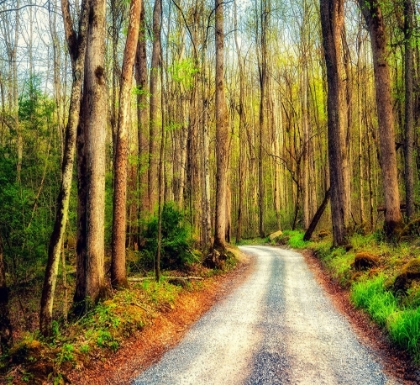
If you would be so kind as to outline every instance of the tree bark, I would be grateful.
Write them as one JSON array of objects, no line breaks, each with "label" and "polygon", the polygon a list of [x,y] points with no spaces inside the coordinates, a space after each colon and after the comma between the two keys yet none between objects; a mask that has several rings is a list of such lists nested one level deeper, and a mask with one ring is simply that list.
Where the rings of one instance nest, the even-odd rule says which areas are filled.
[{"label": "tree bark", "polygon": [[159,71],[161,68],[161,35],[162,13],[162,0],[155,0],[153,15],[153,45],[150,76],[150,109],[149,132],[149,151],[148,158],[149,162],[148,173],[148,192],[149,210],[152,212],[157,201],[157,181],[158,177],[157,166],[156,146],[158,122],[158,108],[159,100],[158,89]]},{"label": "tree bark", "polygon": [[225,239],[226,223],[226,208],[227,182],[227,175],[228,145],[229,140],[228,123],[228,118],[225,98],[224,79],[224,4],[222,0],[215,0],[215,32],[216,54],[216,107],[216,162],[217,166],[216,183],[216,205],[215,232],[213,248],[224,250],[226,245]]},{"label": "tree bark", "polygon": [[308,228],[305,233],[303,239],[305,241],[309,241],[316,227],[324,212],[328,202],[330,198],[330,189],[328,189],[325,194],[325,196],[320,206],[316,212],[308,227]]},{"label": "tree bark", "polygon": [[116,141],[117,139],[114,166],[114,191],[113,214],[112,243],[111,276],[111,283],[114,288],[124,287],[128,286],[126,274],[126,261],[125,252],[126,244],[127,184],[128,150],[128,116],[130,113],[132,78],[135,56],[139,33],[140,13],[142,0],[132,0],[130,6],[128,30],[123,62],[120,84],[120,91],[117,132]]},{"label": "tree bark", "polygon": [[333,230],[333,242],[334,246],[344,245],[347,241],[347,237],[346,230],[347,226],[346,222],[348,208],[346,199],[347,195],[346,188],[346,175],[348,168],[345,145],[343,99],[343,83],[341,77],[342,72],[341,55],[341,36],[344,23],[344,0],[320,0],[321,21],[323,38],[324,52],[327,72],[328,90],[327,106],[328,112],[328,143],[329,157],[332,218]]},{"label": "tree bark", "polygon": [[105,149],[107,98],[104,61],[105,55],[105,0],[91,0],[87,41],[82,109],[83,124],[79,124],[78,141],[78,149],[80,153],[78,157],[79,185],[79,223],[77,247],[77,261],[76,290],[74,298],[75,310],[85,312],[103,295],[105,289],[104,274],[104,219],[105,197]]},{"label": "tree bark", "polygon": [[243,219],[244,193],[244,187],[245,179],[244,181],[245,167],[244,163],[245,161],[244,150],[242,144],[245,139],[244,130],[245,132],[245,122],[244,99],[244,75],[242,59],[240,55],[240,48],[237,33],[237,1],[234,1],[234,31],[235,45],[237,53],[238,66],[239,70],[239,100],[238,104],[239,124],[238,130],[239,132],[239,181],[237,221],[236,234],[236,243],[240,243],[242,236]]},{"label": "tree bark", "polygon": [[414,105],[413,82],[413,67],[414,62],[413,51],[413,20],[414,8],[412,0],[404,0],[404,38],[405,60],[405,119],[404,123],[405,139],[404,144],[405,166],[405,179],[406,201],[406,216],[409,221],[412,219],[415,211],[414,202],[414,117]]},{"label": "tree bark", "polygon": [[[144,201],[148,197],[144,190],[147,183],[147,172],[144,171],[144,167],[146,162],[147,147],[146,133],[148,122],[148,115],[147,102],[148,98],[147,93],[147,65],[146,42],[146,34],[145,11],[144,1],[142,1],[140,16],[140,27],[136,53],[135,72],[138,93],[137,96],[137,113],[138,135],[138,160],[137,175],[138,179],[137,216],[139,227],[142,214],[149,205],[144,203]],[[140,244],[140,238],[136,241]],[[138,233],[140,234],[140,228],[138,228]]]},{"label": "tree bark", "polygon": [[374,72],[376,91],[376,100],[378,117],[382,181],[384,190],[385,206],[386,210],[385,215],[384,231],[388,239],[394,239],[402,225],[402,216],[400,210],[400,199],[398,185],[396,151],[395,144],[394,121],[392,105],[391,84],[389,66],[387,59],[388,55],[387,46],[387,40],[382,12],[379,2],[376,0],[359,0],[360,6],[370,33],[372,52],[373,56]]},{"label": "tree bark", "polygon": [[82,10],[78,34],[73,29],[73,24],[68,0],[62,0],[62,6],[66,37],[68,47],[71,58],[73,78],[68,120],[66,128],[64,150],[62,162],[62,172],[60,189],[57,201],[57,208],[54,226],[50,239],[48,254],[48,258],[41,300],[40,315],[40,331],[45,336],[50,335],[52,331],[52,317],[54,298],[60,258],[64,235],[67,223],[73,172],[74,156],[76,144],[76,133],[79,120],[81,92],[82,90],[84,66],[86,46],[86,38],[89,9],[89,1],[84,1],[82,5]]}]

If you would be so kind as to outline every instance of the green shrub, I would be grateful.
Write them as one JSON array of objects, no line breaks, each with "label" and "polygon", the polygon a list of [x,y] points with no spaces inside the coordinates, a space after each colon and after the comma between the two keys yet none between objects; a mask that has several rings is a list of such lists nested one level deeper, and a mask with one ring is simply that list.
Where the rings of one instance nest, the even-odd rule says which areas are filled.
[{"label": "green shrub", "polygon": [[[190,263],[195,259],[191,249],[191,239],[189,230],[183,221],[183,214],[171,203],[164,205],[162,212],[162,236],[161,259],[161,268],[165,269],[180,268]],[[147,223],[144,235],[146,242],[144,253],[146,267],[152,267],[154,258],[157,252],[158,240],[158,218],[154,217]]]}]

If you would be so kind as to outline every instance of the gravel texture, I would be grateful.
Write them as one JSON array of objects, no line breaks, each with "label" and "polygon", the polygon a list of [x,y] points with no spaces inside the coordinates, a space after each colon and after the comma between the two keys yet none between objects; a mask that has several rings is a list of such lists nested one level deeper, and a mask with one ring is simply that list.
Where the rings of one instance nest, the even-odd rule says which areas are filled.
[{"label": "gravel texture", "polygon": [[208,384],[221,385],[250,384],[354,384],[360,385],[381,384],[392,385],[398,383],[384,374],[379,360],[371,350],[360,342],[345,318],[337,312],[314,278],[301,255],[292,251],[262,246],[247,246],[240,249],[256,257],[255,270],[246,281],[224,300],[216,305],[192,327],[182,342],[175,348],[167,352],[161,360],[141,374],[132,384],[157,384],[161,385]]}]

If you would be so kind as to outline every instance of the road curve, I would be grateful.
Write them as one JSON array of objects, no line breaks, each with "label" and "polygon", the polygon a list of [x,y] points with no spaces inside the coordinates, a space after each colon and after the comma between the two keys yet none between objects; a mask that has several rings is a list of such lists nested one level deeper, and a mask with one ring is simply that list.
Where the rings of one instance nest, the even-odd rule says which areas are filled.
[{"label": "road curve", "polygon": [[337,312],[312,275],[301,254],[292,251],[263,246],[247,246],[240,249],[256,257],[255,270],[244,283],[214,307],[193,326],[180,344],[166,353],[160,361],[145,371],[134,381],[133,385],[180,385],[293,384],[311,385],[326,384],[348,384],[360,385],[381,384],[392,385],[398,383],[383,373],[379,360],[371,350],[360,342],[345,318]]}]

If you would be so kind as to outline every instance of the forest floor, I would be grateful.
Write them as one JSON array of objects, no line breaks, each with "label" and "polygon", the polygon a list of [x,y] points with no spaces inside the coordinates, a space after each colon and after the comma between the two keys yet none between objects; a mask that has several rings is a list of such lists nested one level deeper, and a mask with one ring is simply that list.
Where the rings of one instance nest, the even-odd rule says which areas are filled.
[{"label": "forest floor", "polygon": [[[122,384],[129,384],[145,370],[162,358],[164,354],[179,344],[190,328],[194,324],[214,305],[224,299],[244,282],[254,271],[256,267],[255,258],[243,257],[234,269],[225,274],[213,276],[192,290],[181,290],[172,306],[162,306],[149,323],[140,330],[135,331],[121,342],[117,351],[106,349],[90,353],[88,360],[78,361],[76,365],[64,365],[61,369],[61,383],[46,379],[45,373],[37,377],[25,377],[25,370],[18,366],[6,376],[0,378],[0,384],[33,384],[68,383],[84,385],[95,384],[101,385]],[[393,347],[389,339],[381,329],[373,323],[365,313],[355,309],[350,300],[349,292],[337,283],[326,270],[324,266],[312,251],[307,250],[303,252],[306,262],[319,284],[332,301],[341,314],[347,318],[361,341],[375,351],[379,357],[385,373],[405,384],[420,384],[420,370],[411,364],[410,358],[403,352]]]}]

